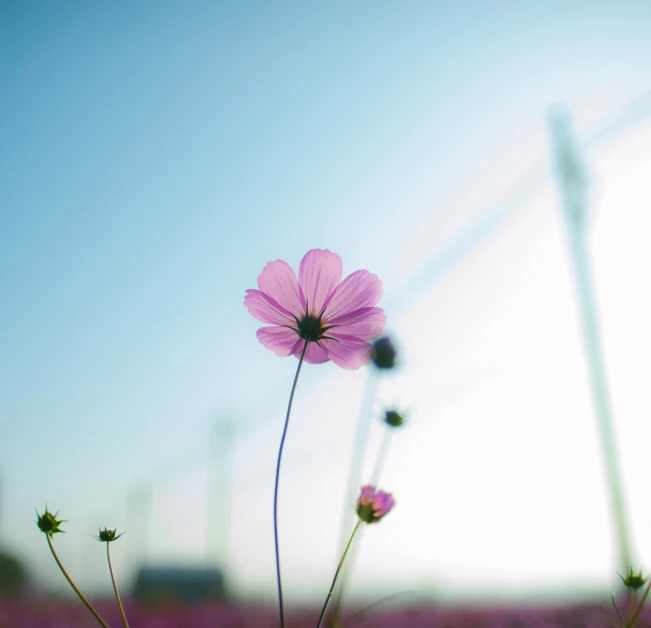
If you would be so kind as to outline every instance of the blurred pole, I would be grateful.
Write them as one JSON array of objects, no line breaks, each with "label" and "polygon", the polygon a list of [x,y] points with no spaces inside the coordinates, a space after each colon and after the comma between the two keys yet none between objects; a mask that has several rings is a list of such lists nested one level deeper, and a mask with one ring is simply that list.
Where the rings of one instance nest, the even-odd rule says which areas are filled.
[{"label": "blurred pole", "polygon": [[554,147],[559,189],[581,314],[585,349],[587,355],[594,400],[609,485],[611,504],[619,547],[621,566],[625,570],[632,565],[626,512],[620,475],[607,380],[604,367],[595,302],[592,286],[591,268],[586,234],[588,221],[587,178],[573,135],[569,118],[566,112],[554,111],[550,117],[550,128]]},{"label": "blurred pole", "polygon": [[[339,556],[344,551],[355,522],[355,502],[362,483],[362,470],[365,457],[374,403],[377,394],[378,384],[378,376],[371,366],[369,369],[356,429],[353,446],[353,450],[347,483],[344,506],[344,512],[340,529]],[[347,565],[352,563],[349,559]]]},{"label": "blurred pole", "polygon": [[220,416],[213,419],[209,427],[210,433],[209,438],[207,492],[206,501],[206,560],[209,565],[219,564],[226,573],[229,557],[231,504],[232,456],[234,440],[234,424],[230,417]]},{"label": "blurred pole", "polygon": [[139,484],[131,487],[128,492],[126,520],[129,533],[130,562],[138,569],[146,565],[150,559],[150,542],[153,531],[151,526],[152,520],[152,488],[150,484]]},{"label": "blurred pole", "polygon": [[388,457],[389,445],[394,428],[384,426],[384,432],[378,454],[370,478],[370,483],[372,486],[379,487],[379,482],[380,476],[387,458]]}]

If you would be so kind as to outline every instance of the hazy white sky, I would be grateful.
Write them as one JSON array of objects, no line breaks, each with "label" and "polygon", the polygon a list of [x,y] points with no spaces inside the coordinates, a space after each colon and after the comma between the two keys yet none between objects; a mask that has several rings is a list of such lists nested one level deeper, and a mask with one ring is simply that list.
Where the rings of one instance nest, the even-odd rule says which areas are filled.
[{"label": "hazy white sky", "polygon": [[[0,8],[1,74],[7,97],[2,101],[0,167],[6,182],[0,195],[0,384],[2,500],[0,541],[25,554],[43,582],[61,584],[33,521],[33,506],[61,509],[69,533],[58,540],[62,557],[88,587],[107,582],[100,546],[88,536],[104,525],[130,529],[115,550],[118,567],[127,581],[138,559],[204,561],[206,553],[206,451],[211,417],[228,416],[235,420],[228,551],[232,579],[239,593],[274,595],[272,496],[275,457],[296,360],[277,358],[255,341],[256,324],[241,303],[266,261],[282,257],[295,267],[308,248],[327,247],[343,256],[345,274],[364,267],[383,278],[389,326],[403,349],[403,369],[380,383],[377,404],[398,402],[410,408],[410,425],[394,437],[381,483],[397,497],[396,511],[364,535],[354,585],[360,591],[416,590],[441,596],[512,595],[593,583],[608,596],[617,566],[574,292],[554,181],[548,174],[549,148],[545,118],[549,106],[562,101],[571,111],[580,140],[593,137],[600,123],[648,90],[651,80],[648,3],[627,2],[626,8],[588,3],[486,4],[478,2],[311,6],[287,3],[273,5],[143,3],[129,7],[70,3],[34,11],[12,2]],[[647,286],[651,143],[648,120],[586,149],[592,179],[590,245],[636,555],[642,567],[651,560],[651,519],[644,465],[649,403],[645,395],[650,343]],[[324,592],[336,564],[343,491],[354,429],[368,372],[345,373],[330,364],[304,368],[288,437],[281,487],[281,551],[289,598]],[[511,212],[498,211],[532,170],[538,174]],[[145,511],[143,486],[151,486],[151,530],[143,532]],[[217,519],[213,555],[223,551]],[[377,449],[382,430],[374,426],[371,447]]]}]

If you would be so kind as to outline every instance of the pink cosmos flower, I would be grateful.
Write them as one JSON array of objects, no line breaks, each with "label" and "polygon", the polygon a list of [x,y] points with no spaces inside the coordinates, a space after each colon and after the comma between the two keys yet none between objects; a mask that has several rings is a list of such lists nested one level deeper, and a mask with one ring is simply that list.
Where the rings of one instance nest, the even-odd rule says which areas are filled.
[{"label": "pink cosmos flower", "polygon": [[361,488],[361,493],[356,504],[357,513],[360,519],[368,524],[377,522],[387,514],[395,505],[395,500],[392,495],[383,491],[376,491],[376,487],[372,485],[366,485]]},{"label": "pink cosmos flower", "polygon": [[298,278],[290,266],[282,260],[269,262],[258,277],[258,289],[247,290],[244,303],[253,317],[272,326],[258,328],[257,337],[264,346],[280,356],[301,356],[304,344],[308,343],[304,358],[307,363],[321,363],[331,360],[340,367],[353,370],[369,362],[371,351],[370,341],[378,337],[384,328],[386,317],[382,309],[375,307],[382,295],[382,281],[366,270],[356,271],[342,281],[342,264],[340,256],[328,250],[312,249],[304,256],[300,264]]}]

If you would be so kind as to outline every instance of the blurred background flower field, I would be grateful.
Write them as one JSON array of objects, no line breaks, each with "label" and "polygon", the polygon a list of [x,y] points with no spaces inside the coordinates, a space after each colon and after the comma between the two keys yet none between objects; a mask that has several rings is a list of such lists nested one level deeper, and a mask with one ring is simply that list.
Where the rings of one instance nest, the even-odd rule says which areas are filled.
[{"label": "blurred background flower field", "polygon": [[[275,357],[255,340],[257,324],[241,302],[266,262],[282,258],[295,269],[307,249],[326,248],[342,256],[345,275],[366,268],[383,280],[382,307],[400,358],[395,372],[380,375],[368,366],[349,373],[329,363],[305,367],[294,403],[281,480],[279,522],[288,627],[313,625],[340,557],[342,518],[355,513],[345,489],[350,463],[358,463],[366,482],[383,446],[383,411],[404,408],[408,420],[391,438],[380,481],[398,502],[385,521],[364,531],[344,595],[344,626],[599,626],[615,616],[610,593],[626,599],[617,571],[651,568],[651,506],[648,463],[651,246],[651,4],[644,0],[620,3],[511,1],[306,3],[138,1],[132,3],[4,0],[0,10],[0,628],[92,626],[91,618],[62,578],[33,519],[45,504],[67,521],[56,550],[81,589],[101,608],[110,626],[119,625],[98,527],[127,532],[110,550],[131,626],[277,626],[272,505],[277,448],[296,359]],[[355,428],[360,412],[370,420],[368,454],[356,460]],[[619,485],[616,503],[604,450],[615,454]],[[613,429],[605,443],[599,420],[606,414]],[[651,625],[647,610],[636,625]]]},{"label": "blurred background flower field", "polygon": [[[416,628],[478,628],[488,626],[495,628],[531,627],[536,628],[568,627],[585,628],[596,626],[605,626],[604,617],[609,617],[609,608],[592,605],[576,607],[555,607],[535,605],[529,608],[516,609],[512,607],[476,608],[434,609],[429,605],[421,607],[399,608],[358,615],[358,611],[352,610],[348,619],[344,617],[345,624],[359,628],[395,628],[399,626],[408,626]],[[131,625],[146,628],[190,628],[200,626],[221,626],[231,628],[272,628],[278,625],[277,609],[273,605],[260,607],[248,605],[232,606],[193,605],[185,607],[166,606],[157,610],[127,604],[126,611]],[[62,628],[84,628],[92,625],[87,612],[79,603],[73,604],[41,600],[36,611],[24,605],[6,604],[1,610],[0,627],[19,627],[56,626]],[[287,615],[287,628],[299,628],[313,625],[315,621],[314,610],[294,610]],[[120,626],[120,619],[113,603],[98,607],[111,626]],[[651,614],[645,609],[637,625],[644,626],[651,625]]]}]

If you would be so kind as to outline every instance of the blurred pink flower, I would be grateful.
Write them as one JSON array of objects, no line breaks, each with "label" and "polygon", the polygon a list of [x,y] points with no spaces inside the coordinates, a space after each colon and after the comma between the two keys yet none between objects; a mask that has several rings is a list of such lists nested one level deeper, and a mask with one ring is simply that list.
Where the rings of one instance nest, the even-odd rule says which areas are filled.
[{"label": "blurred pink flower", "polygon": [[395,500],[392,495],[383,491],[376,491],[376,487],[371,485],[366,485],[361,488],[361,493],[356,504],[357,513],[360,519],[368,524],[377,522],[387,514],[395,505]]},{"label": "blurred pink flower", "polygon": [[257,336],[260,342],[277,355],[300,357],[305,342],[309,343],[304,358],[307,363],[321,363],[331,360],[340,367],[352,370],[370,362],[371,342],[380,335],[386,322],[386,317],[382,309],[375,306],[382,295],[382,281],[366,270],[356,271],[342,281],[342,264],[340,256],[328,250],[312,249],[304,256],[300,264],[298,278],[290,266],[282,260],[269,262],[258,277],[258,289],[247,290],[244,303],[254,317],[270,326],[258,329]]}]

